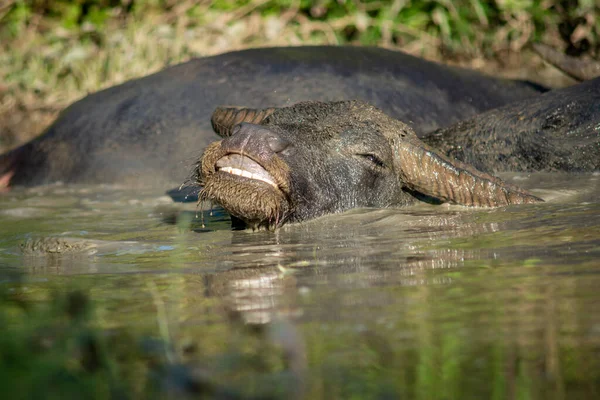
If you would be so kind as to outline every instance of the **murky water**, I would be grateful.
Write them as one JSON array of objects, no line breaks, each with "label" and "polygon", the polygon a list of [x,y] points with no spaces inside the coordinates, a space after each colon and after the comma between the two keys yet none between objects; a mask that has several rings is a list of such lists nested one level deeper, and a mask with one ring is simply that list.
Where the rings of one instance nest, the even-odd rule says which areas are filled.
[{"label": "murky water", "polygon": [[[309,398],[413,398],[444,399],[489,398],[580,399],[600,398],[600,175],[532,174],[503,176],[548,200],[543,204],[481,210],[458,207],[420,205],[406,209],[356,210],[269,232],[231,231],[228,216],[218,209],[204,213],[205,228],[197,217],[194,205],[174,204],[159,192],[113,187],[58,186],[17,191],[0,195],[0,285],[20,288],[24,295],[43,300],[51,290],[82,287],[98,305],[97,317],[104,328],[130,328],[144,334],[170,338],[175,345],[193,342],[197,351],[191,357],[222,384],[264,396],[288,397],[291,391]],[[234,354],[253,354],[254,365],[266,357],[240,325],[267,326],[268,341],[283,351],[276,373],[230,361]],[[283,389],[272,382],[286,382]]]}]

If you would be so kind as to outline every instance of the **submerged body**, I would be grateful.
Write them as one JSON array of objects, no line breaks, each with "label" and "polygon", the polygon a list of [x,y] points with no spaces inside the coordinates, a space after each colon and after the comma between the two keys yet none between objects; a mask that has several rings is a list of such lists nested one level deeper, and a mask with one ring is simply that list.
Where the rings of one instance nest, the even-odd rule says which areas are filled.
[{"label": "submerged body", "polygon": [[361,102],[322,103],[309,102],[282,109],[273,108],[258,110],[239,108],[219,108],[212,117],[213,126],[225,139],[208,147],[198,167],[197,180],[204,186],[201,195],[220,204],[230,213],[252,227],[276,227],[286,222],[300,221],[357,207],[380,207],[403,205],[419,200],[454,203],[472,206],[495,206],[536,202],[541,199],[485,173],[503,171],[554,171],[587,172],[600,170],[600,77],[568,88],[554,91],[492,110],[419,139],[409,126],[384,114],[379,109]]},{"label": "submerged body", "polygon": [[317,46],[309,47],[253,49],[193,60],[88,96],[66,109],[41,137],[0,158],[0,183],[7,185],[32,185],[53,182],[115,183],[124,182],[152,185],[182,181],[187,175],[194,156],[216,138],[209,125],[211,112],[219,105],[236,104],[252,107],[284,106],[307,100],[333,101],[359,99],[375,105],[391,116],[409,124],[420,134],[444,127],[487,110],[518,100],[538,95],[543,89],[524,83],[492,78],[472,71],[440,65],[399,52],[375,48]]},{"label": "submerged body", "polygon": [[567,88],[555,90],[525,101],[519,101],[487,112],[447,128],[443,128],[424,137],[425,142],[450,156],[487,172],[516,171],[553,171],[590,172],[600,170],[600,77]]}]

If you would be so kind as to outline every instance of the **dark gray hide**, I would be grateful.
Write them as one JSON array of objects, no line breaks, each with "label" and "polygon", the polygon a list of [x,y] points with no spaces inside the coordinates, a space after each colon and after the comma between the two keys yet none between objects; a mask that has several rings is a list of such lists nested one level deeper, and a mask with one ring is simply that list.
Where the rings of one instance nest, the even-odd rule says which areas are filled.
[{"label": "dark gray hide", "polygon": [[11,176],[10,185],[31,185],[55,181],[96,183],[105,182],[127,182],[147,185],[181,181],[186,177],[193,156],[215,139],[209,124],[211,112],[219,105],[235,104],[258,108],[288,105],[307,100],[325,101],[359,99],[373,104],[392,116],[408,123],[418,132],[426,132],[451,124],[489,109],[538,94],[542,89],[523,82],[515,82],[487,77],[475,72],[441,65],[394,51],[371,47],[309,47],[253,49],[193,60],[88,96],[67,108],[43,136],[0,158],[0,182]]},{"label": "dark gray hide", "polygon": [[356,101],[327,103],[307,102],[280,109],[258,110],[218,108],[213,117],[213,124],[228,137],[207,147],[197,168],[196,178],[203,187],[200,196],[218,203],[229,213],[252,227],[277,227],[287,222],[297,222],[358,207],[382,207],[408,205],[419,199],[434,200],[472,206],[498,206],[542,201],[523,190],[462,164],[450,160],[424,144],[407,125],[386,115],[371,105]]},{"label": "dark gray hide", "polygon": [[555,90],[534,98],[513,103],[487,112],[447,128],[439,130],[423,138],[426,143],[450,156],[486,172],[517,171],[561,171],[580,172],[600,170],[600,77],[567,88]]}]

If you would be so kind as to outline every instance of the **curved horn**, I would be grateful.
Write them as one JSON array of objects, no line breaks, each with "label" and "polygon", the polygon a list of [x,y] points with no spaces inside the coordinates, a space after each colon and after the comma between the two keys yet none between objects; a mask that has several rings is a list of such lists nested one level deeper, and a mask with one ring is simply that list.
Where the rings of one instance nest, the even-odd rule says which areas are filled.
[{"label": "curved horn", "polygon": [[542,57],[547,62],[551,64],[573,78],[580,81],[589,80],[600,76],[600,62],[597,62],[589,60],[583,60],[575,57],[571,57],[559,52],[547,45],[537,43],[533,45],[534,51]]},{"label": "curved horn", "polygon": [[231,136],[231,134],[233,127],[243,122],[259,124],[276,110],[275,108],[257,109],[238,107],[228,107],[222,106],[216,108],[211,117],[211,123],[214,131],[222,137]]},{"label": "curved horn", "polygon": [[399,164],[398,170],[401,179],[405,182],[406,188],[441,200],[467,206],[497,207],[512,204],[535,203],[543,200],[516,186],[508,184],[500,179],[479,171],[469,165],[456,161],[452,161],[445,156],[436,152],[416,138],[404,138],[395,144],[395,158]]}]

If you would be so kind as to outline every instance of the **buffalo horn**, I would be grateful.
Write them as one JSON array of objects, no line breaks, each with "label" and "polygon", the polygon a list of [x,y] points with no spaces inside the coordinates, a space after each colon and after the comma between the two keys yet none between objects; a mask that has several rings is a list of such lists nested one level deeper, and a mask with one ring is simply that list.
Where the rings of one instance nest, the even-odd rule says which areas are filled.
[{"label": "buffalo horn", "polygon": [[213,130],[222,137],[232,136],[231,135],[233,127],[244,122],[255,124],[259,124],[267,117],[275,111],[276,108],[256,109],[237,107],[221,106],[216,108],[211,117],[211,122]]},{"label": "buffalo horn", "polygon": [[395,158],[399,164],[397,170],[407,189],[443,201],[468,206],[494,207],[512,204],[534,203],[544,201],[524,190],[458,161],[451,160],[433,150],[419,140],[415,138],[400,140],[395,146]]},{"label": "buffalo horn", "polygon": [[589,80],[600,76],[600,62],[589,60],[583,60],[579,58],[568,56],[559,52],[547,45],[536,43],[538,44],[533,44],[533,49],[546,61],[573,78],[580,81]]}]

